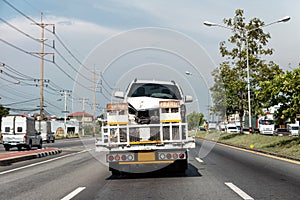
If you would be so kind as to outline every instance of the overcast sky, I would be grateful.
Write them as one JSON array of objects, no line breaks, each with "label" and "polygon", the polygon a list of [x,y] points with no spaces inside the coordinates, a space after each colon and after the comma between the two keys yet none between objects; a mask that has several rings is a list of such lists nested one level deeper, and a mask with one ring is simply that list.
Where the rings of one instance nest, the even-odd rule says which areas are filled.
[{"label": "overcast sky", "polygon": [[[124,90],[133,77],[171,80],[176,79],[188,93],[192,94],[195,100],[194,107],[205,113],[210,102],[207,89],[212,83],[211,71],[222,61],[219,52],[219,43],[227,39],[230,35],[230,31],[216,27],[207,27],[203,25],[204,20],[222,24],[222,19],[233,17],[236,9],[243,9],[246,21],[256,17],[267,23],[275,21],[289,15],[291,19],[288,23],[275,24],[264,29],[272,35],[268,46],[275,50],[274,54],[268,58],[276,63],[285,70],[290,70],[297,67],[299,62],[300,28],[300,0],[279,1],[269,0],[189,0],[185,1],[173,0],[125,0],[109,0],[105,1],[89,0],[85,1],[73,0],[15,0],[9,1],[10,7],[6,2],[1,0],[0,5],[0,48],[0,62],[16,70],[20,73],[39,79],[40,75],[40,60],[20,50],[28,52],[40,52],[40,43],[17,31],[15,27],[34,38],[41,38],[41,29],[33,24],[30,20],[11,7],[13,6],[34,21],[40,22],[42,11],[44,23],[55,24],[55,30],[57,35],[66,46],[67,50],[50,31],[45,31],[46,43],[50,45],[55,39],[56,51],[46,46],[44,52],[55,53],[55,65],[46,61],[44,79],[49,79],[51,83],[45,90],[46,111],[61,117],[64,104],[62,97],[56,90],[61,89],[72,90],[72,101],[68,97],[68,110],[72,113],[83,109],[81,98],[89,98],[85,110],[92,114],[94,77],[97,83],[97,103],[102,108],[110,101],[112,92],[117,89]],[[0,77],[0,103],[5,105],[25,101],[29,101],[21,104],[12,104],[11,107],[35,109],[39,104],[39,88],[33,85],[38,84],[35,80],[23,80],[19,82],[2,73]],[[16,73],[2,67],[3,71],[16,76]],[[185,76],[185,71],[191,71],[193,75],[189,77]],[[50,53],[44,58],[52,60]],[[50,24],[47,29],[53,29]],[[101,113],[98,108],[97,114]],[[72,56],[76,57],[77,61]]]}]

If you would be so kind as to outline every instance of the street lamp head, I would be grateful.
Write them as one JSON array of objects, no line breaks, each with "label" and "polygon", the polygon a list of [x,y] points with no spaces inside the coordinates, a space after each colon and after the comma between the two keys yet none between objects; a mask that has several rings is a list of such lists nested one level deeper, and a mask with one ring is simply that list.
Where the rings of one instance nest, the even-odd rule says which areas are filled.
[{"label": "street lamp head", "polygon": [[209,27],[212,26],[216,26],[216,24],[208,21],[204,21],[204,25],[209,26]]},{"label": "street lamp head", "polygon": [[192,75],[192,73],[188,71],[185,71],[185,74],[188,75]]},{"label": "street lamp head", "polygon": [[277,21],[279,22],[287,22],[292,18],[288,16],[287,16],[279,20]]}]

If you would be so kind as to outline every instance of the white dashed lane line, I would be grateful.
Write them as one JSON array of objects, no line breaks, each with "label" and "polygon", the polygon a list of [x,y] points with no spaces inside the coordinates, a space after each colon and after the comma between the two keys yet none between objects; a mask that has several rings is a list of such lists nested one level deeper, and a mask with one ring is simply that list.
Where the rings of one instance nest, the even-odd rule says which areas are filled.
[{"label": "white dashed lane line", "polygon": [[242,199],[247,200],[254,200],[254,199],[239,188],[235,185],[233,183],[227,182],[224,184],[226,185],[232,190],[239,195]]},{"label": "white dashed lane line", "polygon": [[85,187],[79,187],[73,191],[63,198],[60,200],[69,200],[76,196],[78,194],[85,189],[87,188]]},{"label": "white dashed lane line", "polygon": [[195,158],[199,163],[203,163],[203,159],[202,161],[201,159],[197,157]]}]

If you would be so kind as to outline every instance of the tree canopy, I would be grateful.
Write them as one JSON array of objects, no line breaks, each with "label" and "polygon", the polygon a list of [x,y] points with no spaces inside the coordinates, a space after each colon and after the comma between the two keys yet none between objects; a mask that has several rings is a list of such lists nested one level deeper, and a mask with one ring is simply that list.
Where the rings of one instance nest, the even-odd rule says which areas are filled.
[{"label": "tree canopy", "polygon": [[264,22],[257,18],[253,18],[247,23],[245,22],[244,11],[240,9],[235,11],[235,17],[223,20],[224,26],[231,30],[231,36],[225,41],[220,42],[220,53],[224,60],[219,67],[212,72],[215,82],[211,90],[213,94],[214,107],[213,110],[223,116],[238,113],[241,122],[246,110],[248,110],[248,103],[247,94],[248,90],[247,85],[247,50],[249,64],[251,101],[252,115],[256,116],[260,114],[263,106],[259,100],[255,97],[256,91],[262,90],[260,83],[268,80],[272,80],[275,76],[282,74],[282,70],[274,62],[265,60],[265,58],[273,53],[273,49],[268,47],[267,45],[271,37],[269,33],[264,32],[262,28],[265,24]]},{"label": "tree canopy", "polygon": [[256,96],[263,106],[267,108],[276,105],[281,105],[275,114],[277,120],[277,124],[283,124],[286,120],[290,120],[291,122],[295,122],[296,115],[300,113],[300,67],[291,71],[287,71],[283,74],[277,75],[272,79],[264,81],[260,83],[261,90],[256,91]]},{"label": "tree canopy", "polygon": [[187,117],[188,126],[189,130],[196,129],[200,128],[198,127],[202,125],[203,125],[206,120],[204,119],[204,115],[203,113],[199,113],[194,111],[195,112],[190,113]]}]

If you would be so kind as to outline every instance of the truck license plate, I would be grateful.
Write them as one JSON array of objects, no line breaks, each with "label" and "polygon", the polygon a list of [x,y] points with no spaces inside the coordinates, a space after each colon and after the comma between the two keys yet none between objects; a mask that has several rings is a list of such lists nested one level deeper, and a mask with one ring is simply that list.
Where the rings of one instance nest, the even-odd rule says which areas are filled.
[{"label": "truck license plate", "polygon": [[155,152],[139,152],[138,155],[138,161],[154,161],[155,159]]}]

